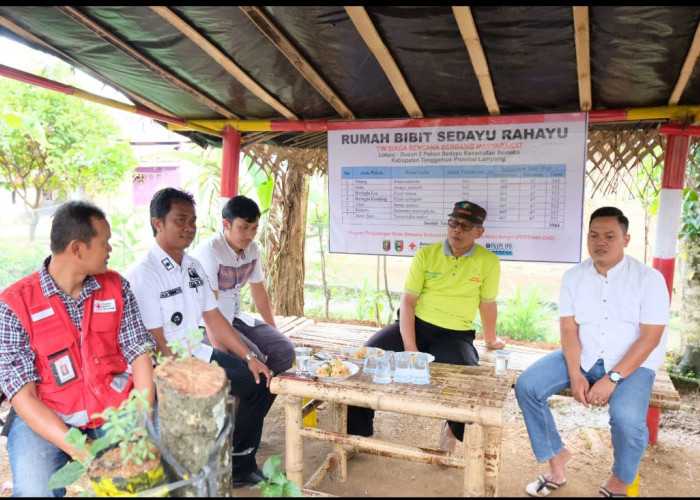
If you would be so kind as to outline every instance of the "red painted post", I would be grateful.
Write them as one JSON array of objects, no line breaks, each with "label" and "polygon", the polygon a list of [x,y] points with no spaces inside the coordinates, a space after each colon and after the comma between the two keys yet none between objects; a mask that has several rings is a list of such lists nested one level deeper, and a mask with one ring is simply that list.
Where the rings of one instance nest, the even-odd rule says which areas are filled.
[{"label": "red painted post", "polygon": [[649,443],[653,445],[657,444],[658,436],[658,432],[660,420],[660,415],[661,411],[660,408],[653,407],[649,407],[647,415],[647,425],[649,432]]},{"label": "red painted post", "polygon": [[221,190],[222,205],[228,198],[235,197],[238,193],[239,164],[241,137],[240,133],[230,125],[226,125],[223,129],[222,159]]},{"label": "red painted post", "polygon": [[[683,198],[683,191],[689,144],[689,136],[685,134],[668,135],[658,213],[655,253],[652,266],[660,271],[664,277],[668,288],[670,298],[673,292],[673,282],[677,249],[677,236],[679,232]],[[649,441],[653,446],[657,443],[660,413],[660,409],[649,407],[647,415],[647,425],[649,432]],[[673,129],[667,129],[668,132],[673,132]]]}]

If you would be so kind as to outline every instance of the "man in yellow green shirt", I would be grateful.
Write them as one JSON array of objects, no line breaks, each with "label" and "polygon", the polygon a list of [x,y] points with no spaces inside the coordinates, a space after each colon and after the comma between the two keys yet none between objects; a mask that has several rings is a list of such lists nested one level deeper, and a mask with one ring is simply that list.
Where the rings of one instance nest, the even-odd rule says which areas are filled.
[{"label": "man in yellow green shirt", "polygon": [[[483,224],[487,214],[484,208],[468,201],[456,202],[448,221],[447,236],[445,240],[420,248],[414,256],[405,283],[397,321],[379,331],[368,340],[365,345],[395,351],[419,351],[431,353],[437,362],[461,365],[478,365],[479,357],[473,343],[475,336],[473,322],[478,310],[488,349],[502,349],[506,344],[496,336],[497,302],[500,274],[500,262],[498,256],[474,241],[484,234]],[[351,406],[348,410],[348,433],[364,436],[372,436],[374,410]],[[462,440],[465,425],[449,421],[443,429],[444,435]]]}]

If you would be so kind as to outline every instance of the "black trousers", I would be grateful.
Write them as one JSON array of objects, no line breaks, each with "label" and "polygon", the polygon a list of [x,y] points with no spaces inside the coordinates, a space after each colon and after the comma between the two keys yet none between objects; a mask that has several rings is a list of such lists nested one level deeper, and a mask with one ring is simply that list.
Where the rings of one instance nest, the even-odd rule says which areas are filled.
[{"label": "black trousers", "polygon": [[241,398],[235,416],[232,439],[234,452],[241,452],[250,447],[254,448],[252,452],[246,455],[233,457],[232,464],[232,471],[234,477],[245,476],[256,470],[256,455],[261,439],[263,425],[270,393],[266,385],[266,377],[261,374],[260,383],[256,385],[255,380],[246,363],[236,356],[214,349],[211,360],[216,362],[225,372],[231,386],[230,394]]},{"label": "black trousers", "polygon": [[[462,331],[445,329],[424,321],[416,317],[415,325],[417,346],[420,352],[427,352],[435,356],[435,362],[475,366],[479,364],[479,354],[473,345],[475,330]],[[374,432],[373,427],[374,409],[354,406],[348,406],[348,434],[364,436],[371,436]],[[401,336],[398,319],[372,336],[364,345],[370,347],[376,347],[397,352],[405,350]],[[452,432],[459,440],[463,440],[464,424],[450,421],[449,425]]]}]

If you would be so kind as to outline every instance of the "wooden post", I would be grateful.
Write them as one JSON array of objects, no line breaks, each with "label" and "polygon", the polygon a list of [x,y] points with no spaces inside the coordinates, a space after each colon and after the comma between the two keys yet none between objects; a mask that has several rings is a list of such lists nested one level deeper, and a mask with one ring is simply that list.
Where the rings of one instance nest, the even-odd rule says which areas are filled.
[{"label": "wooden post", "polygon": [[[195,475],[206,465],[217,438],[224,425],[227,413],[226,402],[229,391],[230,384],[223,369],[194,357],[190,357],[183,360],[168,359],[155,368],[154,375],[156,387],[161,441],[174,457],[190,474]],[[216,455],[216,463],[209,466],[214,470],[224,467],[231,471],[231,434],[230,432]],[[216,480],[217,492],[209,492],[213,496],[230,496],[232,487],[232,476],[230,472],[219,475]],[[175,496],[198,496],[196,485],[188,485],[174,491]]]},{"label": "wooden post", "polygon": [[294,396],[286,396],[285,401],[285,416],[286,448],[285,471],[288,478],[297,483],[300,489],[304,488],[303,479],[303,440],[300,434],[302,425],[301,402],[301,398]]},{"label": "wooden post", "polygon": [[487,427],[485,430],[485,437],[486,441],[484,453],[484,474],[485,490],[484,495],[488,497],[494,497],[498,496],[498,483],[502,429],[497,427]]},{"label": "wooden post", "polygon": [[465,425],[464,440],[463,444],[464,448],[465,464],[464,487],[464,496],[477,497],[484,496],[484,458],[483,431],[482,425],[475,423]]},{"label": "wooden post", "polygon": [[[334,466],[331,470],[331,479],[334,481],[345,482],[347,479],[347,453],[343,445],[338,443],[333,443]],[[333,430],[338,433],[347,433],[347,405],[336,403],[331,403],[332,416],[333,420]]]},{"label": "wooden post", "polygon": [[222,200],[222,205],[228,199],[237,195],[238,191],[239,165],[240,156],[241,134],[228,124],[223,127],[222,158],[222,175],[220,192]]}]

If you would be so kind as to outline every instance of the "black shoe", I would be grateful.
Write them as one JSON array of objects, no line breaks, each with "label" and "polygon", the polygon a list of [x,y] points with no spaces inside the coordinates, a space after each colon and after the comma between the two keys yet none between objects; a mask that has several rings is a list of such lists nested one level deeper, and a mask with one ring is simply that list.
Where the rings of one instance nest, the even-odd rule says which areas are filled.
[{"label": "black shoe", "polygon": [[262,481],[266,481],[268,479],[263,473],[258,466],[256,469],[248,474],[243,476],[233,475],[233,488],[239,488],[245,486],[252,486]]}]

